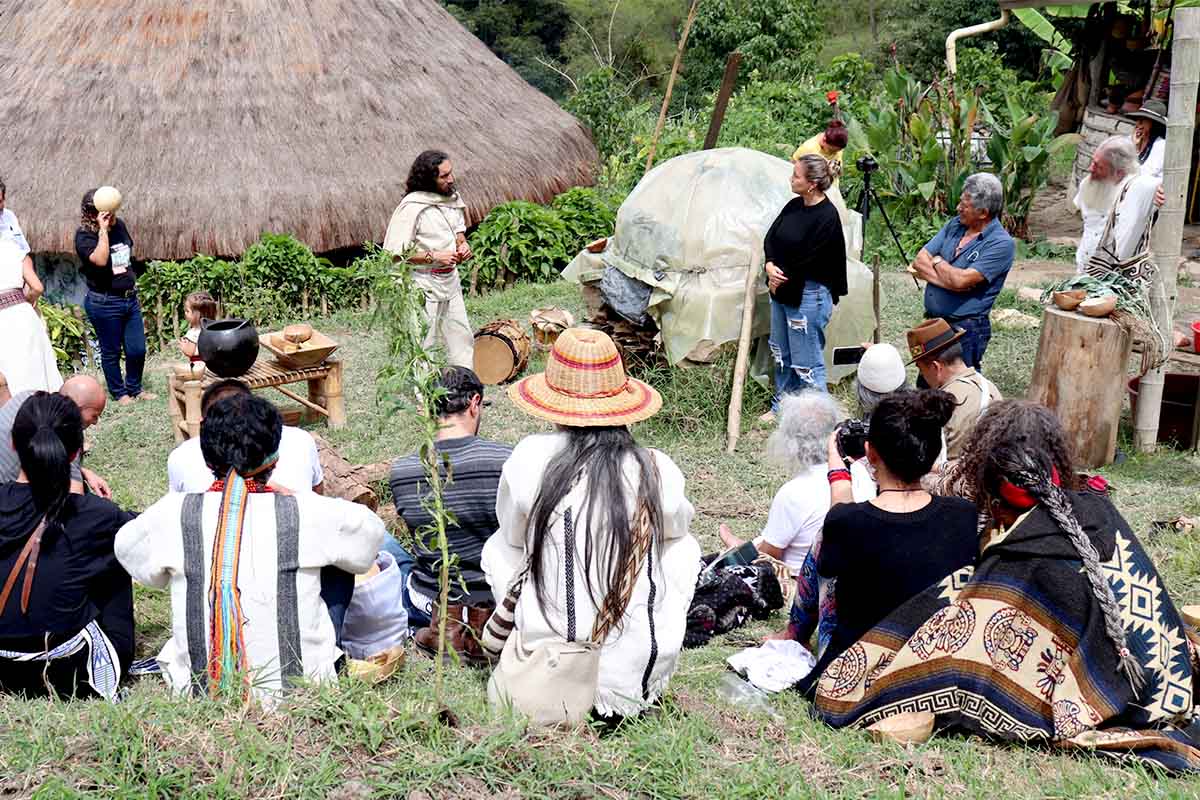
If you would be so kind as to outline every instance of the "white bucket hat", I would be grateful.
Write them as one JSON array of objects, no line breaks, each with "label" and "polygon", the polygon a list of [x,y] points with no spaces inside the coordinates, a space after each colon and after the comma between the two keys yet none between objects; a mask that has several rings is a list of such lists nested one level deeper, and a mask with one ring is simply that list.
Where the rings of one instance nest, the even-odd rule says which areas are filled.
[{"label": "white bucket hat", "polygon": [[857,379],[863,387],[878,394],[888,393],[894,391],[904,384],[906,377],[905,365],[898,351],[892,344],[880,343],[871,346],[866,350],[857,368]]}]

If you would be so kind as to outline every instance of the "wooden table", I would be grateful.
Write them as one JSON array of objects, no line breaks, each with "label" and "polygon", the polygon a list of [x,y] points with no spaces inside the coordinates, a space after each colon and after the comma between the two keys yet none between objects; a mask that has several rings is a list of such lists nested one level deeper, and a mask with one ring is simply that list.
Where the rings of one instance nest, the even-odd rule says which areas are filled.
[{"label": "wooden table", "polygon": [[[236,378],[253,390],[273,388],[304,407],[306,420],[313,421],[324,416],[332,429],[342,428],[347,423],[343,390],[343,363],[331,357],[320,365],[290,370],[272,359],[259,359],[245,375]],[[195,380],[179,377],[173,370],[168,377],[168,408],[176,441],[181,442],[199,434],[201,417],[201,399],[204,388],[222,379],[206,369],[202,379]],[[307,399],[284,386],[302,382],[308,383]]]}]

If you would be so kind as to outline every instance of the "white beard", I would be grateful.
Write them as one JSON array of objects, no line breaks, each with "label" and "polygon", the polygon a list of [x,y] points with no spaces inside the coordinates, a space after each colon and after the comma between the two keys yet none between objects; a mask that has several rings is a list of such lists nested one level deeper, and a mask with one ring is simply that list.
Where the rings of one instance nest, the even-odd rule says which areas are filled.
[{"label": "white beard", "polygon": [[1113,181],[1095,181],[1089,174],[1080,184],[1077,197],[1079,207],[1084,213],[1107,214],[1112,208],[1118,197],[1121,184],[1121,180]]}]

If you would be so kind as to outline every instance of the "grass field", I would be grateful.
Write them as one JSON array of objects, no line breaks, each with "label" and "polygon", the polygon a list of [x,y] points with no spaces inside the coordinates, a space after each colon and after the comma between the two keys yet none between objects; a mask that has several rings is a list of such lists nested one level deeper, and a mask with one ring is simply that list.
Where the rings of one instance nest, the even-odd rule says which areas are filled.
[{"label": "grass field", "polygon": [[[452,729],[435,721],[431,663],[413,655],[397,676],[376,688],[355,683],[298,692],[276,714],[216,701],[178,701],[168,696],[157,677],[138,681],[123,704],[0,700],[0,796],[116,796],[409,798],[632,797],[776,798],[835,797],[1194,797],[1200,795],[1200,780],[1163,777],[1136,766],[1042,749],[995,746],[973,738],[941,737],[914,749],[873,743],[862,731],[833,731],[810,719],[806,703],[788,692],[773,699],[773,714],[726,705],[717,694],[726,656],[782,622],[782,616],[685,653],[662,710],[610,734],[526,731],[518,721],[494,716],[486,707],[484,674],[454,667],[447,675],[446,701],[461,723]],[[729,379],[729,368],[657,372],[648,378],[665,393],[664,413],[635,429],[641,442],[663,448],[682,466],[697,513],[694,532],[709,549],[715,547],[717,524],[727,520],[740,535],[753,535],[762,526],[773,491],[785,480],[760,456],[766,433],[747,422],[737,454],[723,454],[723,431]],[[1200,512],[1200,460],[1169,450],[1131,458],[1103,472],[1117,485],[1116,501],[1152,552],[1177,602],[1200,602],[1200,546],[1194,537],[1150,532],[1150,521]],[[376,404],[373,376],[385,352],[382,330],[372,330],[367,316],[346,316],[320,325],[343,343],[350,424],[345,430],[323,432],[351,462],[375,462],[408,452],[417,442],[412,424],[386,416]],[[127,408],[112,406],[94,431],[89,465],[109,479],[122,506],[144,509],[166,489],[165,459],[173,444],[161,399]],[[1037,343],[1037,331],[996,330],[985,367],[1007,397],[1024,393]],[[580,312],[577,293],[571,285],[523,286],[467,303],[475,322],[507,316],[525,319],[532,307],[554,303]],[[902,345],[903,330],[920,316],[920,297],[901,275],[886,275],[884,289],[884,338]],[[164,593],[138,589],[140,653],[155,654],[167,636],[168,602]],[[510,443],[545,426],[516,412],[501,391],[488,390],[495,403],[484,418],[484,434]],[[163,393],[167,358],[152,359],[150,389]],[[748,400],[746,418],[753,421],[766,405],[766,394],[755,387]],[[1000,304],[1018,304],[1008,291]]]}]

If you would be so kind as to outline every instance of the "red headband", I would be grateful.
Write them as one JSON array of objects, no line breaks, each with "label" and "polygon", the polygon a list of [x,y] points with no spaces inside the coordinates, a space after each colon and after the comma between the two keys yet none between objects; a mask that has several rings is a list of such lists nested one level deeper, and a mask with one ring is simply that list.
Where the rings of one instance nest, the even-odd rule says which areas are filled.
[{"label": "red headband", "polygon": [[[1019,487],[1006,480],[1002,480],[999,487],[1000,496],[1009,506],[1021,510],[1028,510],[1037,505],[1038,501],[1027,489]],[[1055,486],[1061,486],[1061,480],[1056,468],[1052,466],[1051,483]]]}]

